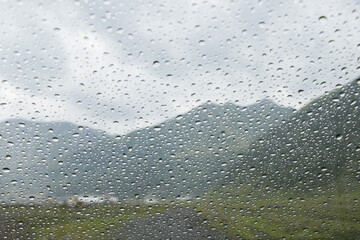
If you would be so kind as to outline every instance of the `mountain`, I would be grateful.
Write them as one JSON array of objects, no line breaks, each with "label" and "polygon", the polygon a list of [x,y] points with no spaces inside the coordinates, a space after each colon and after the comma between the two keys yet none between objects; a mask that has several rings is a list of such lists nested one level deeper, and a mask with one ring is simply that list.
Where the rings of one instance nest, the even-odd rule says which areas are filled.
[{"label": "mountain", "polygon": [[359,162],[360,156],[360,78],[349,84],[339,88],[313,101],[292,115],[289,119],[268,131],[250,145],[248,149],[237,151],[242,157],[234,165],[228,176],[221,184],[226,185],[230,183],[252,183],[258,186],[263,185],[278,188],[291,188],[310,189],[315,187],[332,183],[342,186],[346,182],[356,184],[360,179],[360,166]]},{"label": "mountain", "polygon": [[[92,162],[86,170],[91,175],[96,175],[100,169],[103,173],[102,189],[112,187],[113,191],[121,193],[126,196],[154,194],[165,198],[186,195],[202,194],[219,181],[229,169],[232,162],[236,161],[238,149],[247,149],[250,143],[263,133],[285,119],[292,113],[293,109],[281,107],[268,100],[263,100],[256,104],[245,107],[238,106],[231,103],[220,105],[209,103],[203,104],[187,113],[154,126],[138,130],[116,139],[107,139],[93,146],[85,152],[81,150],[75,154],[80,162]],[[107,170],[103,164],[106,160],[113,168]],[[95,169],[90,169],[94,164],[99,167]]]},{"label": "mountain", "polygon": [[233,162],[237,161],[239,149],[247,149],[252,142],[269,130],[273,128],[293,113],[294,109],[281,107],[268,100],[262,100],[255,104],[244,107],[229,103],[219,105],[208,102],[197,107],[189,112],[159,124],[132,132],[123,136],[112,136],[100,131],[63,122],[41,122],[18,120],[10,120],[0,123],[0,166],[2,170],[1,196],[8,197],[38,193],[60,197],[75,194],[100,194],[104,192],[111,192],[123,198],[140,197],[151,194],[161,197],[201,194],[219,181],[228,171]]},{"label": "mountain", "polygon": [[69,177],[62,173],[62,165],[69,160],[65,158],[68,153],[92,144],[102,138],[107,137],[106,133],[86,127],[80,126],[65,122],[42,122],[28,121],[21,119],[12,119],[0,123],[0,162],[1,189],[1,195],[3,199],[7,196],[20,196],[37,193],[51,192],[61,192],[61,189],[66,189]]}]

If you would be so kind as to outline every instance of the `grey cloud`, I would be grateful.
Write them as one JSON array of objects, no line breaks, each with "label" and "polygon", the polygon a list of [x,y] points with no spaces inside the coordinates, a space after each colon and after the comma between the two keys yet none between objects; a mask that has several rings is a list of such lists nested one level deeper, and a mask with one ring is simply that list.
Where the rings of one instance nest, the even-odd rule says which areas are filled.
[{"label": "grey cloud", "polygon": [[[242,1],[209,1],[199,2],[153,1],[146,3],[142,1],[102,1],[80,2],[28,3],[8,9],[11,18],[1,20],[9,36],[0,42],[7,61],[1,69],[1,76],[16,86],[29,89],[45,106],[40,115],[51,115],[50,119],[71,121],[101,128],[112,133],[123,133],[138,127],[149,125],[174,116],[208,100],[221,103],[230,101],[245,105],[268,96],[281,104],[299,107],[338,84],[343,84],[355,78],[359,65],[355,57],[359,55],[359,31],[356,27],[357,18],[354,12],[359,3],[351,0],[328,3],[321,1],[297,1],[293,2],[271,1],[246,2]],[[61,114],[46,110],[51,105],[46,102],[57,98]],[[15,34],[11,33],[11,19],[18,18],[12,25],[18,29],[25,29]],[[13,104],[11,112],[17,112],[20,117],[31,117],[16,110],[19,106]],[[29,8],[34,10],[27,15],[21,13]],[[78,113],[73,114],[68,111],[70,105]],[[23,55],[27,48],[32,54]],[[36,56],[34,62],[30,60],[32,55]],[[30,108],[24,103],[21,108]]]}]

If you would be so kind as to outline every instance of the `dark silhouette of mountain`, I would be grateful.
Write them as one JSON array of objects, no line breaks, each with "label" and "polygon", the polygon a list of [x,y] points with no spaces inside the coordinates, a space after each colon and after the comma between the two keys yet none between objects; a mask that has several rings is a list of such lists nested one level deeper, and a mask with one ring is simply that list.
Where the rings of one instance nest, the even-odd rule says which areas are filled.
[{"label": "dark silhouette of mountain", "polygon": [[338,185],[340,189],[344,182],[351,182],[356,183],[360,178],[359,170],[360,148],[360,78],[348,84],[316,99],[298,111],[283,123],[268,131],[250,145],[248,149],[238,152],[241,156],[221,185],[226,185],[230,183],[250,183],[278,188],[292,188],[309,189],[331,183]]},{"label": "dark silhouette of mountain", "polygon": [[231,165],[238,160],[238,149],[245,149],[260,136],[280,123],[293,113],[294,109],[281,107],[269,100],[262,100],[255,104],[244,107],[229,103],[219,105],[209,102],[202,104],[189,112],[154,126],[134,131],[123,136],[111,136],[101,131],[81,127],[68,123],[57,122],[51,123],[33,122],[21,120],[9,120],[0,124],[1,137],[0,142],[2,175],[3,179],[2,196],[15,196],[41,192],[49,196],[63,196],[75,194],[100,194],[104,192],[113,192],[123,198],[138,196],[143,197],[148,194],[154,194],[160,197],[173,197],[189,194],[201,194],[218,182],[228,172]]}]

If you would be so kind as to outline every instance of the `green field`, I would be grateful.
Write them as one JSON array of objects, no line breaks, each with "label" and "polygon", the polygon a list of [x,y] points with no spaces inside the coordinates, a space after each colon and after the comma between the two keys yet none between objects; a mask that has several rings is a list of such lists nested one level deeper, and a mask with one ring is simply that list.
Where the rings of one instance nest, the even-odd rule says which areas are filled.
[{"label": "green field", "polygon": [[161,205],[129,204],[95,204],[88,206],[79,208],[66,206],[54,205],[50,206],[38,205],[31,206],[25,205],[8,205],[2,206],[0,213],[2,224],[0,238],[6,239],[17,239],[15,238],[27,239],[110,239],[117,235],[123,226],[127,223],[136,218],[164,211],[167,206]]},{"label": "green field", "polygon": [[104,204],[95,204],[82,207],[73,207],[58,205],[3,205],[0,214],[2,224],[0,237],[6,239],[24,238],[37,239],[112,239],[117,237],[124,226],[132,220],[163,212],[174,206],[184,206],[191,207],[196,213],[202,217],[208,226],[231,237],[246,239],[360,239],[360,194],[358,185],[353,185],[339,191],[339,187],[319,186],[309,191],[291,191],[257,188],[249,184],[241,184],[232,186],[228,185],[221,190],[213,191],[191,200],[183,201],[171,201],[153,205],[140,203]]},{"label": "green field", "polygon": [[247,239],[360,239],[360,195],[359,191],[345,191],[339,194],[332,194],[329,188],[325,189],[319,188],[307,192],[299,191],[298,192],[292,191],[259,189],[255,190],[249,185],[244,184],[233,188],[228,187],[224,190],[210,193],[202,197],[202,200],[192,203],[195,210],[201,212],[203,217],[207,219],[210,226],[226,233],[231,236]]}]

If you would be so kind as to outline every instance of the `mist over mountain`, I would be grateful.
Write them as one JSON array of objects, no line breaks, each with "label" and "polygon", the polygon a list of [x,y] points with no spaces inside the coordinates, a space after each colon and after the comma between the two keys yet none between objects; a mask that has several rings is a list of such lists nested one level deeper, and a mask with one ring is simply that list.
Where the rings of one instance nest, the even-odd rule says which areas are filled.
[{"label": "mist over mountain", "polygon": [[[68,159],[64,156],[78,149],[90,145],[107,136],[105,132],[65,122],[41,122],[29,121],[21,119],[11,119],[0,123],[0,165],[2,181],[1,182],[1,193],[2,197],[7,198],[7,196],[21,196],[29,194],[51,192],[58,192],[62,189],[66,189],[71,177],[62,172],[61,167]],[[73,166],[73,171],[76,171],[76,166]]]},{"label": "mist over mountain", "polygon": [[255,104],[245,107],[229,103],[219,105],[209,102],[201,105],[189,112],[154,126],[134,131],[124,136],[111,136],[104,132],[63,122],[48,123],[19,120],[9,120],[0,124],[1,137],[0,141],[2,178],[2,197],[8,198],[43,192],[44,195],[61,197],[76,194],[99,194],[109,192],[123,198],[143,197],[151,193],[159,197],[171,197],[201,194],[219,182],[238,158],[239,151],[247,149],[252,142],[269,130],[273,128],[293,113],[294,109],[281,107],[269,100],[263,100]]}]

